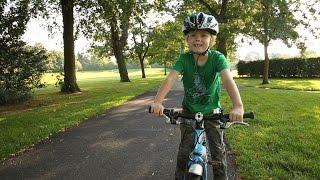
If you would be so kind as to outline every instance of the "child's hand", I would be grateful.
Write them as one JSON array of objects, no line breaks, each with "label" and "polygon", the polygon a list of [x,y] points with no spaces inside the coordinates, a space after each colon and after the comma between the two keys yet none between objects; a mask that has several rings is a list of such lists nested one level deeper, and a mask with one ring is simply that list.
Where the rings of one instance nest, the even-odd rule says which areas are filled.
[{"label": "child's hand", "polygon": [[232,121],[243,122],[243,118],[244,110],[242,106],[240,108],[240,106],[238,107],[233,107],[231,111],[230,110],[229,119]]},{"label": "child's hand", "polygon": [[151,113],[152,113],[156,116],[162,116],[163,114],[164,106],[160,103],[152,103],[151,106]]}]

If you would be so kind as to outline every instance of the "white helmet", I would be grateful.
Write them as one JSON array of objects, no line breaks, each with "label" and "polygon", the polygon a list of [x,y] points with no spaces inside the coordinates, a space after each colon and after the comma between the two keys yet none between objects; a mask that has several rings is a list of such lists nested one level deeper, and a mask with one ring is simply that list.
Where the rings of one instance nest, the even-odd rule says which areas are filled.
[{"label": "white helmet", "polygon": [[201,12],[200,13],[191,15],[186,17],[184,21],[183,29],[182,29],[184,34],[186,35],[187,34],[191,31],[196,30],[205,30],[212,34],[213,35],[217,35],[219,32],[218,23],[214,16],[205,14],[206,13]]}]

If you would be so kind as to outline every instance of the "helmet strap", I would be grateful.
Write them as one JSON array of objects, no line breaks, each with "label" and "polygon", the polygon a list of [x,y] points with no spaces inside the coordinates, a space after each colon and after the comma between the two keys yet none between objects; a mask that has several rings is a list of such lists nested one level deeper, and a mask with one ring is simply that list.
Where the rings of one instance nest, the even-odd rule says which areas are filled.
[{"label": "helmet strap", "polygon": [[209,49],[209,46],[206,51],[205,49],[205,51],[201,53],[197,53],[193,52],[193,53],[198,55],[199,57],[200,55],[205,56],[206,55]]},{"label": "helmet strap", "polygon": [[205,56],[207,53],[209,49],[208,47],[207,50],[199,54],[200,55],[201,55]]}]

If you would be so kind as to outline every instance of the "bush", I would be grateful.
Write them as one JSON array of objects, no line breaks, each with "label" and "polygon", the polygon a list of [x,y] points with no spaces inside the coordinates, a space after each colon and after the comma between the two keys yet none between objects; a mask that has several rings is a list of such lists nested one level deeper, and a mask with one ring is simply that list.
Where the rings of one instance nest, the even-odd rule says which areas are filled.
[{"label": "bush", "polygon": [[4,48],[0,50],[0,103],[1,105],[10,103],[14,103],[19,101],[26,100],[30,95],[32,88],[39,88],[44,86],[44,84],[41,84],[41,79],[42,73],[46,72],[46,62],[47,58],[45,50],[41,48],[22,46],[13,46],[16,48]]},{"label": "bush", "polygon": [[[320,58],[298,59],[300,58],[293,58],[289,59],[274,59],[270,60],[269,67],[269,77],[273,78],[290,77],[300,77],[305,78],[316,77],[320,77]],[[245,61],[241,61],[237,64],[238,74],[238,75],[243,76],[245,75],[249,77],[258,77],[262,76],[264,65],[264,61],[258,60],[260,61],[251,61],[247,62]]]},{"label": "bush", "polygon": [[45,51],[43,48],[27,47],[21,39],[21,37],[26,29],[26,25],[33,13],[30,10],[29,1],[1,1],[0,26],[0,105],[27,99],[30,95],[31,88],[44,86],[40,82],[41,74],[45,69],[45,64],[44,60],[46,60]]}]

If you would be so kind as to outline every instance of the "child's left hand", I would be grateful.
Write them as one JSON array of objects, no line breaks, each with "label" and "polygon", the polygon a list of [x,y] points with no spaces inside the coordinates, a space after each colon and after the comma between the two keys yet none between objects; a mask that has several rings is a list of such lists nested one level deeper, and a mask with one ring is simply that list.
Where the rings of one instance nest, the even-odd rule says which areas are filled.
[{"label": "child's left hand", "polygon": [[243,122],[243,118],[244,110],[242,106],[240,108],[240,106],[238,107],[233,107],[231,111],[230,112],[229,117],[230,121],[234,122],[235,121],[239,122]]}]

